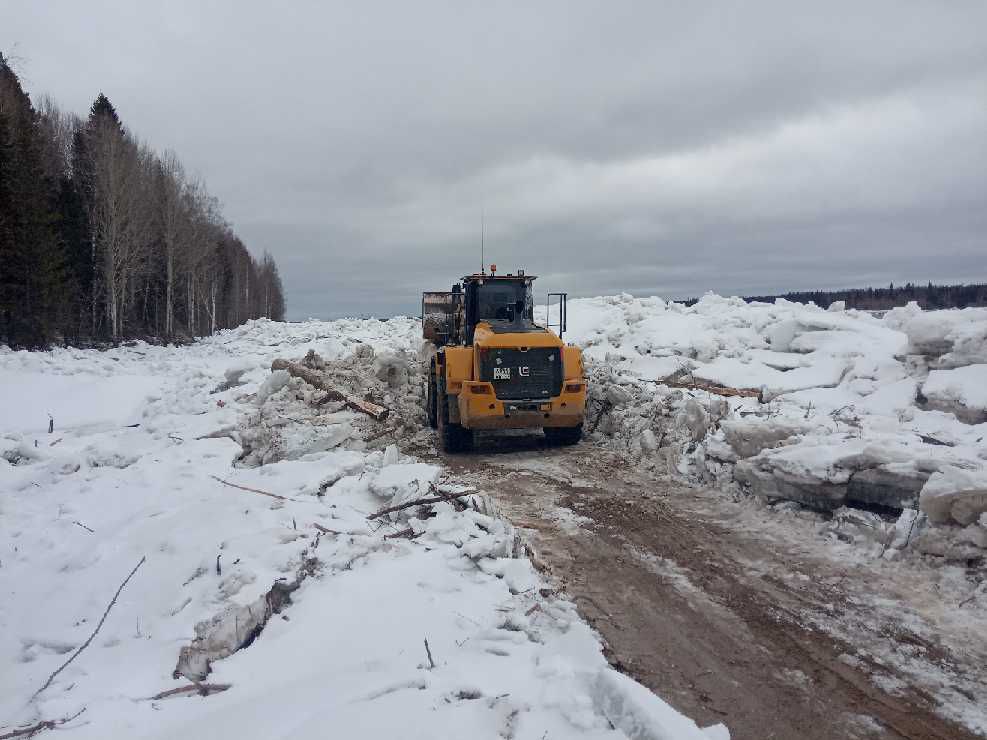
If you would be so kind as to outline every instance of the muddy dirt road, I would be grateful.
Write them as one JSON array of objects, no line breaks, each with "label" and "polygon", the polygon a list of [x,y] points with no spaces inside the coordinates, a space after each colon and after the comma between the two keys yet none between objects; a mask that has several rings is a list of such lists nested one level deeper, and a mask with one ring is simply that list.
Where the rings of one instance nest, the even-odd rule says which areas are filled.
[{"label": "muddy dirt road", "polygon": [[[441,457],[453,474],[492,497],[515,524],[525,529],[543,564],[604,639],[609,660],[703,725],[726,722],[735,740],[769,739],[892,738],[955,740],[978,737],[946,718],[953,710],[936,709],[941,698],[881,656],[890,654],[934,670],[928,682],[965,702],[987,698],[980,653],[956,655],[922,635],[875,614],[867,600],[869,573],[851,570],[811,549],[738,525],[737,505],[721,492],[697,490],[650,476],[607,450],[584,443],[575,448],[546,449],[539,434],[485,440],[479,454]],[[414,452],[435,459],[435,450]]]}]

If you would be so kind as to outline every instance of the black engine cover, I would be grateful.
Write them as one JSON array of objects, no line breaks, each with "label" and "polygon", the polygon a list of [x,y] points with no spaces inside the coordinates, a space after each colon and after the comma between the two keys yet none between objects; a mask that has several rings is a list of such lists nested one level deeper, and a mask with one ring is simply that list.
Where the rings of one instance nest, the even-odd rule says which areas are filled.
[{"label": "black engine cover", "polygon": [[502,400],[528,400],[547,399],[560,394],[563,380],[563,366],[560,348],[535,347],[524,350],[513,348],[484,348],[480,354],[480,380],[492,382],[496,397]]}]

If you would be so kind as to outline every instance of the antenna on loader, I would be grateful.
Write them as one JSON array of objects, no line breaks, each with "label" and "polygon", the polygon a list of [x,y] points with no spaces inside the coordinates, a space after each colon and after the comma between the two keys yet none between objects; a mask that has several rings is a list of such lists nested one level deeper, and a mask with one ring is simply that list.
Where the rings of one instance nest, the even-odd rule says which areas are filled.
[{"label": "antenna on loader", "polygon": [[485,209],[481,209],[481,274],[485,274],[484,247],[485,216]]}]

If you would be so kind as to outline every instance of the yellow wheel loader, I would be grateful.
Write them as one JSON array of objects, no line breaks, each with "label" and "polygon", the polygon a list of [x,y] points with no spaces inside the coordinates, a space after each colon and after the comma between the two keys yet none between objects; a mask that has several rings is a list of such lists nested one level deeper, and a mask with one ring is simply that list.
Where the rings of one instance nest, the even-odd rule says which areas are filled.
[{"label": "yellow wheel loader", "polygon": [[424,292],[422,302],[423,337],[427,341],[425,410],[429,426],[438,429],[443,451],[454,452],[472,450],[475,430],[542,428],[549,444],[575,444],[581,439],[587,390],[580,349],[563,343],[561,336],[565,329],[565,293],[549,294],[559,298],[559,333],[534,323],[533,277],[520,272],[497,276],[495,264],[489,271],[466,276],[448,292]]}]

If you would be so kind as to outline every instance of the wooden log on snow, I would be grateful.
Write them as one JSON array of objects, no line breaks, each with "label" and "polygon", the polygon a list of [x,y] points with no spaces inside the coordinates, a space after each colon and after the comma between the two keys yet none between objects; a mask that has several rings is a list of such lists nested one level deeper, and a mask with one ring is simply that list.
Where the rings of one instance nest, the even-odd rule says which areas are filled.
[{"label": "wooden log on snow", "polygon": [[290,374],[325,392],[327,396],[325,400],[334,400],[344,402],[348,407],[366,414],[378,421],[384,421],[389,413],[389,409],[374,403],[345,394],[329,386],[324,374],[300,364],[281,359],[275,359],[272,364],[272,371],[285,370]]},{"label": "wooden log on snow", "polygon": [[758,389],[740,388],[735,388],[717,385],[708,381],[697,379],[686,380],[675,376],[671,376],[657,381],[657,382],[672,388],[678,388],[704,391],[725,397],[743,397],[760,398],[762,391]]}]

